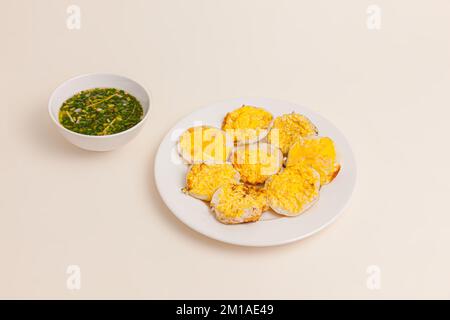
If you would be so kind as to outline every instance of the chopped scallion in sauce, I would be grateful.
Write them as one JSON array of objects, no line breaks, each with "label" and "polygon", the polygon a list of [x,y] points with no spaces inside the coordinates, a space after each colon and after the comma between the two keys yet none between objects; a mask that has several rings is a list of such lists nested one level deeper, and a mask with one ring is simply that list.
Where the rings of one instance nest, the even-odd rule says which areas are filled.
[{"label": "chopped scallion in sauce", "polygon": [[59,122],[66,128],[70,130],[81,134],[98,136],[115,134],[126,130],[134,126],[142,120],[143,116],[143,108],[137,99],[123,90],[112,88],[96,88],[79,92],[64,102],[59,112]]}]

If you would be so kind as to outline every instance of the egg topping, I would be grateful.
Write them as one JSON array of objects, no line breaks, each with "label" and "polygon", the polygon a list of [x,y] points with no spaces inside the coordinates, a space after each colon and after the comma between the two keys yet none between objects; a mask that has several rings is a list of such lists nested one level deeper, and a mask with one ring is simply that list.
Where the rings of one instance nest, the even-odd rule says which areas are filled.
[{"label": "egg topping", "polygon": [[219,188],[214,194],[211,203],[211,207],[215,213],[218,220],[223,223],[228,224],[233,224],[256,221],[260,218],[263,212],[267,207],[267,195],[264,190],[255,186],[237,183],[228,183]]},{"label": "egg topping", "polygon": [[269,176],[277,173],[281,169],[283,161],[283,155],[279,149],[267,143],[255,143],[237,147],[231,156],[231,160],[234,167],[240,174],[242,181],[251,184],[260,184],[265,182]]},{"label": "egg topping", "polygon": [[223,121],[222,129],[234,137],[234,141],[241,144],[257,142],[266,136],[273,118],[272,114],[262,108],[245,105],[227,114]]},{"label": "egg topping", "polygon": [[271,129],[268,135],[268,142],[276,146],[278,146],[285,155],[287,154],[291,146],[301,137],[314,136],[318,134],[318,130],[314,124],[306,117],[300,114],[296,113],[290,113],[292,114],[287,114],[277,117],[274,121]]},{"label": "egg topping", "polygon": [[307,138],[303,138],[299,140],[293,145],[289,151],[287,160],[286,167],[290,167],[298,164],[303,163],[312,167],[320,174],[320,180],[322,185],[329,183],[336,177],[340,169],[333,140],[327,137],[309,137]]},{"label": "egg topping", "polygon": [[231,147],[227,142],[227,137],[224,131],[217,128],[206,126],[196,126],[188,129],[181,135],[178,144],[178,150],[182,158],[189,163],[199,163],[203,162],[212,163],[222,163],[226,162],[231,151]]},{"label": "egg topping", "polygon": [[231,164],[208,164],[202,163],[192,165],[189,170],[186,177],[186,187],[182,190],[185,192],[196,198],[207,201],[210,201],[214,193],[221,185],[232,182],[239,182],[239,173],[235,170]]},{"label": "egg topping", "polygon": [[265,186],[267,194],[269,206],[277,213],[288,216],[297,216],[309,208],[319,198],[320,180],[320,176],[312,167],[305,165],[298,165],[291,168],[288,168],[273,176],[267,181]]}]

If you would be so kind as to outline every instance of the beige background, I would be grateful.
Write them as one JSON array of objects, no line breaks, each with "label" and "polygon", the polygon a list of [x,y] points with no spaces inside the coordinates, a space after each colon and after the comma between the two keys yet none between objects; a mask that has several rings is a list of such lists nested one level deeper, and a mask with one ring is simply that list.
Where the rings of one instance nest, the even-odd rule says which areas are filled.
[{"label": "beige background", "polygon": [[[1,78],[0,237],[0,296],[6,298],[431,298],[450,298],[450,232],[448,127],[450,95],[450,1],[423,1],[391,0],[363,1],[236,0],[70,1],[2,1],[0,25]],[[358,185],[347,211],[335,224],[305,241],[274,248],[245,248],[222,244],[193,232],[177,220],[163,204],[155,188],[152,170],[155,153],[162,137],[177,120],[200,107],[215,101],[244,96],[266,97],[290,101],[309,106],[336,124],[348,136],[358,163]],[[47,115],[47,100],[53,89],[69,77],[88,72],[110,72],[130,76],[152,92],[151,118],[139,136],[124,148],[110,153],[89,153],[72,146],[59,135]],[[66,267],[72,264],[81,266],[82,290],[70,292],[66,287]],[[66,7],[73,3],[82,7],[81,31],[66,29]],[[381,31],[368,30],[366,8],[375,3],[383,9]],[[366,268],[373,263],[381,268],[381,290],[368,290]]]}]

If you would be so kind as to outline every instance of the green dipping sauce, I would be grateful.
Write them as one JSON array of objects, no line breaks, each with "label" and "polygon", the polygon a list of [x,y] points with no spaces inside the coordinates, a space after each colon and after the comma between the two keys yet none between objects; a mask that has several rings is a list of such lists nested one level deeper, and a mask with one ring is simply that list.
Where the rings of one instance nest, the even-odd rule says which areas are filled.
[{"label": "green dipping sauce", "polygon": [[126,130],[134,126],[142,120],[143,116],[143,108],[137,99],[123,90],[112,88],[96,88],[79,92],[64,102],[59,112],[59,122],[67,129],[81,134],[98,136],[115,134]]}]

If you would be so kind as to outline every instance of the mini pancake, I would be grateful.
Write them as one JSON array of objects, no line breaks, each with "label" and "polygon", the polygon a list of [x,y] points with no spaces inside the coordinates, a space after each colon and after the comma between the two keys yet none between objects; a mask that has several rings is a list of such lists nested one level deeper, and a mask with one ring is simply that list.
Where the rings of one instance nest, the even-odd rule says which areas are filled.
[{"label": "mini pancake", "polygon": [[253,143],[255,144],[244,145],[236,147],[231,156],[231,161],[235,169],[240,173],[241,179],[244,182],[252,184],[260,184],[265,182],[269,176],[277,173],[281,169],[283,162],[283,155],[279,149],[267,143]]},{"label": "mini pancake", "polygon": [[273,119],[272,114],[262,108],[244,105],[243,106],[227,114],[223,120],[222,129],[226,131],[229,135],[233,136],[234,141],[240,144],[253,143],[263,139],[267,134]]},{"label": "mini pancake", "polygon": [[291,168],[287,168],[281,172],[269,178],[265,185],[269,206],[276,212],[282,215],[289,216],[296,216],[302,213],[309,208],[319,199],[320,181],[320,175],[314,169],[309,166],[303,165],[298,165]]},{"label": "mini pancake", "polygon": [[321,186],[330,183],[337,175],[340,169],[340,165],[337,158],[337,155],[333,140],[327,137],[307,137],[299,140],[293,145],[289,151],[287,160],[286,167],[294,166],[300,163],[304,163],[314,168],[321,176]]},{"label": "mini pancake", "polygon": [[227,161],[232,149],[231,145],[228,145],[226,136],[224,131],[220,130],[220,129],[208,126],[198,126],[196,127],[191,127],[182,134],[178,142],[178,151],[181,157],[189,164],[206,162],[207,163],[224,163]]},{"label": "mini pancake", "polygon": [[268,142],[280,148],[284,155],[286,155],[291,147],[300,137],[315,136],[318,134],[318,130],[314,124],[306,117],[300,114],[296,113],[291,113],[280,116],[275,119],[268,135]]},{"label": "mini pancake", "polygon": [[231,164],[206,164],[203,163],[199,164],[195,164],[190,167],[186,177],[186,186],[182,191],[200,200],[210,201],[215,191],[222,185],[231,182],[239,182],[239,173],[235,170]]},{"label": "mini pancake", "polygon": [[267,207],[267,199],[266,192],[262,189],[255,186],[237,183],[228,183],[219,188],[213,195],[211,203],[211,207],[216,216],[219,221],[225,224],[236,224],[257,221],[261,216]]}]

